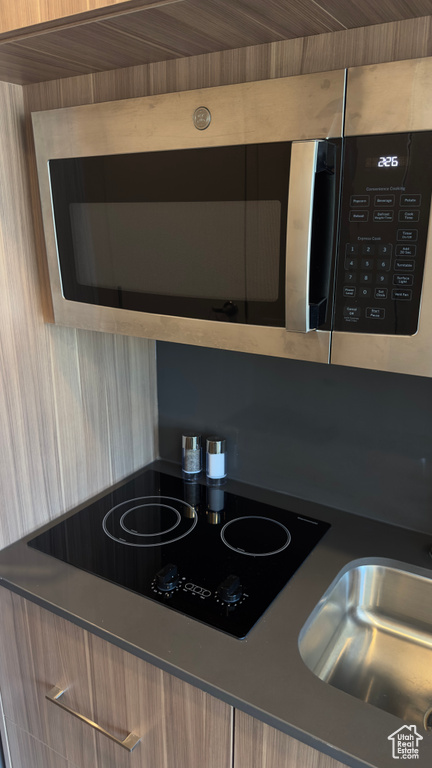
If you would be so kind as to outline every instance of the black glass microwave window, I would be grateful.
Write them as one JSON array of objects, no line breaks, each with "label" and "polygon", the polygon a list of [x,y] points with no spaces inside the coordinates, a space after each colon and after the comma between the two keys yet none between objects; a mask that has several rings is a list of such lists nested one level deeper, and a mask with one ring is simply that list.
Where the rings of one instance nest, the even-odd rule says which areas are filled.
[{"label": "black glass microwave window", "polygon": [[54,160],[49,163],[63,295],[70,300],[154,313],[266,325],[285,326],[284,291],[288,183],[291,146],[287,143],[266,144]]}]

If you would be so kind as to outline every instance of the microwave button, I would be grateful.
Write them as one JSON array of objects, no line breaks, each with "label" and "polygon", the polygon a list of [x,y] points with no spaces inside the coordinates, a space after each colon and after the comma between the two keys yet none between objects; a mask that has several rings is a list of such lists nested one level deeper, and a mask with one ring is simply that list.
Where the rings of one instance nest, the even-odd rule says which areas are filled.
[{"label": "microwave button", "polygon": [[383,244],[378,246],[378,254],[381,256],[390,256],[392,252],[392,244]]},{"label": "microwave button", "polygon": [[395,195],[375,195],[374,200],[374,204],[376,207],[385,205],[388,206],[393,206],[395,203]]},{"label": "microwave button", "polygon": [[400,204],[402,207],[413,206],[420,206],[421,202],[421,194],[416,194],[412,195],[408,194],[402,194],[400,197]]},{"label": "microwave button", "polygon": [[344,278],[344,282],[347,283],[352,283],[356,282],[357,278],[357,277],[356,273],[350,272],[345,272]]},{"label": "microwave button", "polygon": [[358,244],[347,244],[345,250],[347,256],[354,256],[358,255],[359,249],[359,248]]},{"label": "microwave button", "polygon": [[377,222],[392,222],[394,217],[394,212],[391,210],[375,210],[373,216],[373,220]]},{"label": "microwave button", "polygon": [[354,223],[361,222],[367,222],[369,218],[369,211],[351,210],[349,214],[349,221]]},{"label": "microwave button", "polygon": [[416,241],[418,238],[418,230],[412,229],[398,229],[397,232],[397,241]]},{"label": "microwave button", "polygon": [[368,307],[366,310],[366,318],[371,319],[384,319],[385,317],[385,309],[381,308],[373,307]]},{"label": "microwave button", "polygon": [[367,258],[362,258],[361,261],[361,265],[360,265],[362,269],[372,269],[373,267],[373,259]]},{"label": "microwave button", "polygon": [[375,246],[373,245],[365,244],[363,245],[362,246],[362,251],[361,251],[363,256],[371,256],[375,254]]},{"label": "microwave button", "polygon": [[379,286],[384,285],[388,284],[388,280],[389,278],[388,274],[378,273],[376,276],[376,282]]},{"label": "microwave button", "polygon": [[361,287],[359,292],[360,298],[369,298],[371,295],[371,288],[367,287]]},{"label": "microwave button", "polygon": [[346,256],[344,265],[346,270],[352,270],[357,269],[358,265],[358,259],[354,257],[347,257]]},{"label": "microwave button", "polygon": [[377,299],[387,299],[388,293],[388,289],[386,288],[375,288],[374,294],[374,298]]},{"label": "microwave button", "polygon": [[372,275],[369,273],[362,273],[364,274],[360,274],[360,283],[366,284],[364,283],[370,283],[372,280]]},{"label": "microwave button", "polygon": [[403,274],[397,274],[393,276],[393,285],[400,286],[412,286],[414,281],[414,277],[413,275]]},{"label": "microwave button", "polygon": [[356,296],[356,287],[354,286],[345,286],[343,289],[343,296],[352,298]]},{"label": "microwave button", "polygon": [[364,196],[356,195],[351,195],[350,200],[350,206],[353,207],[365,207],[369,206],[370,202],[370,196],[368,195],[362,195]]},{"label": "microwave button", "polygon": [[410,260],[395,260],[395,270],[398,271],[412,271],[414,270],[415,262]]},{"label": "microwave button", "polygon": [[416,251],[417,247],[416,245],[397,245],[396,248],[396,256],[409,257],[413,257],[416,255]]},{"label": "microwave button", "polygon": [[391,259],[389,258],[387,259],[382,259],[378,260],[377,265],[378,269],[386,271],[390,270],[391,263]]},{"label": "microwave button", "polygon": [[350,305],[346,305],[344,308],[343,313],[345,319],[350,320],[356,320],[360,318],[361,313],[361,309],[358,307]]},{"label": "microwave button", "polygon": [[398,300],[411,301],[412,299],[412,290],[410,289],[393,289],[392,292],[392,299],[394,300]]},{"label": "microwave button", "polygon": [[412,222],[414,223],[419,222],[420,214],[420,210],[403,210],[399,212],[398,218],[399,222]]}]

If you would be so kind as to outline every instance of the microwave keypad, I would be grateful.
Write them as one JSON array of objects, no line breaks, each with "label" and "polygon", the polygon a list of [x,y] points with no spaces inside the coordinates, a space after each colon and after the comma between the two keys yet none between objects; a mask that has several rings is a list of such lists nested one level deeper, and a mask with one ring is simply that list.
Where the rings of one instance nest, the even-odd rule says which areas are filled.
[{"label": "microwave keypad", "polygon": [[432,154],[429,133],[349,138],[346,141],[339,252],[335,310],[335,330],[354,332],[411,335],[417,332],[429,218],[432,168]]}]

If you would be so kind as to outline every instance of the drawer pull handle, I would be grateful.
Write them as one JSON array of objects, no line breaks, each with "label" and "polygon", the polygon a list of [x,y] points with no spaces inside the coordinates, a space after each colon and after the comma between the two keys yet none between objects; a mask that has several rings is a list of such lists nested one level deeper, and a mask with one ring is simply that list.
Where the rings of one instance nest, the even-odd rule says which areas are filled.
[{"label": "drawer pull handle", "polygon": [[86,717],[70,708],[60,700],[67,689],[61,689],[55,686],[46,694],[46,699],[57,705],[69,713],[87,724],[113,741],[117,744],[130,752],[133,750],[141,738],[132,733],[128,734],[123,741],[117,738],[104,729],[99,725]]}]

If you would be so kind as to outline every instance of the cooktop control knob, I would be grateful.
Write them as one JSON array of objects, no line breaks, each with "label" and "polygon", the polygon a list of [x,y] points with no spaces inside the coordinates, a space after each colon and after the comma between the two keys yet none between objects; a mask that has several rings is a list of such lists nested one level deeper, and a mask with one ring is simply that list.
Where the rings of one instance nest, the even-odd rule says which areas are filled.
[{"label": "cooktop control knob", "polygon": [[241,598],[243,594],[243,590],[238,576],[231,574],[225,578],[217,588],[217,597],[225,603],[230,604],[238,602]]},{"label": "cooktop control knob", "polygon": [[157,588],[162,591],[167,592],[172,591],[178,585],[179,579],[178,569],[175,564],[169,563],[157,572],[155,580]]}]

